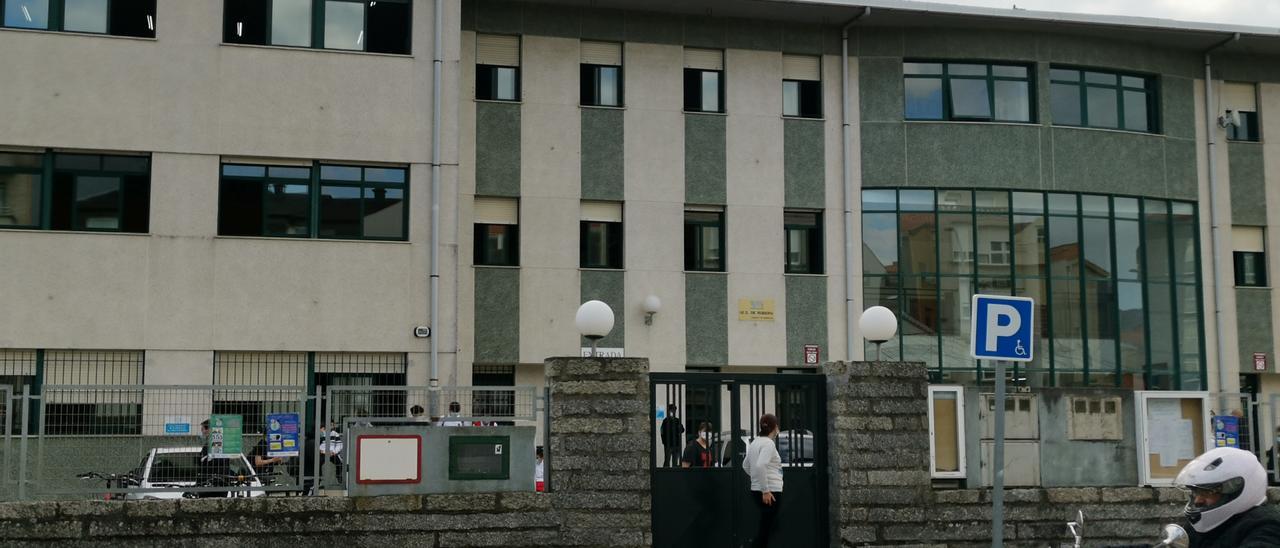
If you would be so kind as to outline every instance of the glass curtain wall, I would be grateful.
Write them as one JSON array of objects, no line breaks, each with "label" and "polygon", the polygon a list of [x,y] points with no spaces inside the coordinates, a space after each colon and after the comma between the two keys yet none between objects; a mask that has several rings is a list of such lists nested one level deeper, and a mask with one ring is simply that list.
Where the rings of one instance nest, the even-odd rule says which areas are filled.
[{"label": "glass curtain wall", "polygon": [[924,361],[938,381],[964,383],[991,382],[991,364],[974,361],[969,355],[971,298],[975,293],[1026,296],[1035,299],[1037,344],[1034,362],[1009,364],[1012,383],[1029,386],[1097,386],[1139,389],[1200,389],[1204,384],[1201,283],[1195,203],[1091,194],[942,189],[868,189],[863,192],[864,297],[866,306],[883,305],[899,316],[899,336],[881,346],[882,360]]}]

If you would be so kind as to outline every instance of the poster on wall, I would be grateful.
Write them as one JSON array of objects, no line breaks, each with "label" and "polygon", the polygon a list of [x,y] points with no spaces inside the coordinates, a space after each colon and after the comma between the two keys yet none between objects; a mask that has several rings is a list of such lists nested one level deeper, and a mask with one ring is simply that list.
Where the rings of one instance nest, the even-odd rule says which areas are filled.
[{"label": "poster on wall", "polygon": [[238,415],[211,415],[208,442],[208,454],[213,458],[227,458],[238,457],[242,452],[242,417]]},{"label": "poster on wall", "polygon": [[299,455],[299,415],[295,413],[282,413],[280,414],[268,414],[267,419],[267,429],[266,433],[268,444],[267,457],[294,457]]},{"label": "poster on wall", "polygon": [[1214,441],[1215,447],[1227,447],[1240,448],[1239,431],[1239,418],[1234,416],[1215,416],[1213,419]]}]

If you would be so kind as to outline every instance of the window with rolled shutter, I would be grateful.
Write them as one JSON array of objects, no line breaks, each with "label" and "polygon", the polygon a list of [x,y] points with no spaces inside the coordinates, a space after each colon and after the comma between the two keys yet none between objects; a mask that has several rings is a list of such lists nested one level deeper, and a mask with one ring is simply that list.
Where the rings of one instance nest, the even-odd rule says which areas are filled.
[{"label": "window with rolled shutter", "polygon": [[580,103],[585,106],[621,107],[623,105],[622,52],[621,43],[609,42],[581,41],[580,89]]},{"label": "window with rolled shutter", "polygon": [[520,97],[520,40],[518,36],[504,35],[478,34],[476,45],[476,61],[475,96],[477,100],[506,101],[518,101]]},{"label": "window with rolled shutter", "polygon": [[702,112],[719,113],[724,112],[723,100],[724,92],[723,72],[724,68],[724,52],[720,50],[693,48],[686,48],[684,64],[684,110],[690,112]]}]

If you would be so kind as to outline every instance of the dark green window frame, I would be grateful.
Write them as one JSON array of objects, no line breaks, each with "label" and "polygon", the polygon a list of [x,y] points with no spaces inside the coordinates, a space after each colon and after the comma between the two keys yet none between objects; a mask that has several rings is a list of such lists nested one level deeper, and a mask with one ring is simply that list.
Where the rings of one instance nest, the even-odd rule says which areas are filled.
[{"label": "dark green window frame", "polygon": [[[1147,389],[1200,389],[1206,385],[1203,285],[1203,266],[1200,262],[1199,215],[1196,203],[1129,196],[1063,192],[1026,191],[1039,196],[1038,212],[1020,211],[1011,191],[1004,189],[916,189],[866,188],[863,197],[865,214],[895,214],[899,228],[904,214],[933,216],[933,227],[938,227],[939,214],[970,215],[971,223],[977,228],[979,216],[1006,216],[1010,242],[1015,242],[1014,227],[1015,217],[1039,217],[1044,223],[1045,236],[1040,244],[1046,270],[1038,276],[1018,272],[1017,244],[1009,246],[1010,273],[999,277],[1012,283],[1013,295],[1026,294],[1019,282],[1034,281],[1043,284],[1044,300],[1036,304],[1049,312],[1037,320],[1037,340],[1049,342],[1045,348],[1037,341],[1036,356],[1049,356],[1040,371],[1048,374],[1046,386],[1061,386],[1060,377],[1076,376],[1084,386],[1102,386],[1096,377],[1120,388],[1125,374],[1140,374]],[[1084,298],[1080,299],[1082,330],[1081,366],[1056,364],[1053,321],[1053,286],[1055,282],[1074,284],[1082,296],[1090,283],[1140,284],[1142,296],[1141,314],[1144,362],[1142,371],[1127,367],[1123,359],[1120,305],[1113,299],[1101,321],[1115,321],[1115,370],[1097,368],[1090,363],[1089,317],[1093,313]],[[1109,224],[1111,275],[1104,280],[1086,276],[1084,267],[1075,275],[1053,274],[1050,218],[1067,217],[1076,219],[1074,228],[1077,245],[1086,241],[1084,222]],[[884,282],[887,298],[900,307],[913,296],[904,281],[927,279],[926,290],[934,292],[934,302],[942,302],[940,293],[943,279],[960,277],[972,280],[975,290],[982,289],[978,282],[994,277],[986,273],[948,274],[939,266],[932,272],[863,273],[865,291],[868,282]],[[1007,193],[1010,205],[992,211],[970,206],[953,209],[937,201],[938,194],[980,192]],[[1117,257],[1117,222],[1137,221],[1138,262],[1134,273],[1120,272]],[[1178,215],[1189,217],[1194,224],[1191,241],[1195,263],[1193,274],[1177,261],[1175,242]],[[969,363],[958,367],[946,362],[956,357],[948,353],[929,366],[932,380],[944,380],[947,373],[975,374],[984,383],[983,372],[989,365],[966,358]],[[1153,339],[1172,336],[1170,366],[1162,369],[1153,368]],[[1168,335],[1152,334],[1155,299],[1167,299]],[[900,326],[896,337],[898,358],[920,362],[922,355],[900,354],[909,348],[904,331],[906,313],[897,308]],[[933,192],[932,204],[922,205],[917,199],[907,203],[897,197],[901,191],[916,192]],[[1015,384],[1026,383],[1030,369],[1016,362],[1010,369]],[[1085,198],[1105,199],[1107,213],[1088,212]],[[895,232],[898,266],[908,254],[901,235]],[[1194,327],[1183,323],[1186,305],[1195,307]],[[939,353],[944,346],[944,334],[938,328],[932,352]],[[1183,370],[1183,356],[1198,361],[1198,370]],[[940,254],[942,230],[934,229],[934,254]],[[1188,327],[1200,334],[1190,346],[1183,335]],[[1147,233],[1152,227],[1171,237],[1148,239]],[[1051,204],[1050,195],[1068,199],[1057,204],[1070,206],[1074,211]],[[1132,204],[1132,211],[1122,213],[1117,205],[1121,199]],[[1150,257],[1163,255],[1166,265],[1149,265]],[[1187,292],[1194,296],[1192,305],[1178,299]],[[973,248],[978,249],[978,230],[972,230]],[[1167,249],[1149,248],[1150,244],[1167,245]]]},{"label": "dark green window frame", "polygon": [[[490,223],[474,223],[474,235],[473,265],[478,266],[495,266],[518,267],[520,259],[520,233],[518,224]],[[500,232],[502,237],[507,239],[505,252],[499,252],[489,253],[488,238],[496,232]]]},{"label": "dark green window frame", "polygon": [[[323,163],[317,161],[307,165],[267,165],[230,162],[220,165],[218,232],[220,236],[252,236],[310,239],[330,239],[376,241],[406,241],[408,236],[410,189],[408,167],[396,167]],[[325,221],[322,214],[323,190],[328,187],[360,188],[360,235],[328,235],[320,233]],[[292,234],[270,231],[270,213],[268,205],[272,195],[272,186],[307,185],[306,204],[306,233]],[[400,236],[369,236],[365,234],[364,215],[368,199],[364,190],[402,190]],[[236,210],[226,200],[235,194],[229,189],[246,184],[257,184],[261,187],[260,221],[253,230],[237,228]],[[403,183],[369,180],[370,170],[401,172]],[[359,179],[322,178],[327,169],[359,169]],[[295,170],[307,170],[306,178],[282,176],[275,173]],[[237,172],[260,170],[262,175],[243,174]]]},{"label": "dark green window frame", "polygon": [[[1037,124],[1037,102],[1036,69],[1034,63],[951,60],[926,60],[908,59],[903,62],[904,92],[904,119],[910,121],[964,121],[1022,123]],[[908,115],[908,98],[905,91],[905,83],[911,80],[936,80],[940,82],[942,108],[941,117],[913,117]],[[989,116],[960,116],[953,113],[951,84],[953,80],[971,80],[986,82]],[[1027,84],[1027,120],[1001,118],[997,116],[996,89],[996,82],[1015,82]],[[980,65],[986,68],[986,75],[952,74],[951,67],[956,65]],[[1025,70],[1025,76],[1019,77],[996,74],[996,68],[1016,68]],[[940,65],[938,72],[912,72],[912,67],[918,67],[923,71],[927,65]]]},{"label": "dark green window frame", "polygon": [[1260,142],[1260,131],[1258,113],[1251,111],[1235,111],[1239,124],[1234,124],[1226,127],[1227,137],[1228,141],[1253,142]]},{"label": "dark green window frame", "polygon": [[[377,3],[366,0],[311,0],[310,46],[298,46],[272,43],[272,0],[223,0],[223,42],[231,44],[269,45],[280,47],[294,47],[306,49],[322,49],[332,51],[359,51],[400,55],[412,55],[413,13],[413,0],[378,0],[383,3],[406,6],[404,14],[399,16],[388,15],[384,20],[401,20],[404,26],[402,39],[384,41],[380,36],[374,36],[369,10]],[[359,4],[363,6],[364,19],[361,49],[325,48],[326,3],[331,1]]]},{"label": "dark green window frame", "polygon": [[[48,0],[48,12],[46,16],[46,26],[42,27],[27,25],[11,25],[7,17],[9,8],[20,4],[20,0],[0,0],[0,24],[5,28],[12,28],[120,36],[155,38],[156,12],[156,0],[104,0],[106,30],[102,32],[66,28],[66,0]],[[23,17],[31,15],[25,12]]]},{"label": "dark green window frame", "polygon": [[[717,113],[722,114],[726,112],[725,103],[725,79],[723,70],[716,70],[685,68],[683,72],[684,88],[684,111],[694,113]],[[704,74],[716,74],[716,108],[712,109],[704,108],[706,102],[703,89]]]},{"label": "dark green window frame", "polygon": [[[149,228],[150,182],[151,160],[149,155],[119,155],[48,151],[42,153],[0,152],[0,175],[13,174],[36,176],[39,184],[39,209],[37,222],[23,225],[0,225],[0,228],[59,231],[130,233],[147,233]],[[102,177],[116,180],[115,205],[116,227],[82,227],[77,198],[80,177]],[[12,166],[3,157],[27,159],[26,163],[40,165]]]},{"label": "dark green window frame", "polygon": [[[618,65],[603,65],[582,63],[580,67],[580,104],[584,106],[597,106],[622,108],[625,104],[624,93],[624,76],[623,67]],[[605,81],[609,79],[611,73],[616,89],[616,98],[612,103],[604,100],[602,91]]]},{"label": "dark green window frame", "polygon": [[[489,480],[505,480],[510,479],[510,458],[511,442],[509,436],[484,436],[450,435],[448,451],[449,458],[448,473],[450,481]],[[484,446],[491,448],[502,445],[501,458],[501,472],[493,473],[476,473],[464,472],[459,469],[458,462],[459,453],[462,448],[468,446]]]},{"label": "dark green window frame", "polygon": [[[624,260],[624,234],[622,222],[583,220],[580,223],[580,267],[595,269],[622,269]],[[603,243],[604,252],[599,254],[592,253],[593,244]],[[593,236],[593,228],[597,230]]]},{"label": "dark green window frame", "polygon": [[[824,255],[823,216],[821,211],[785,211],[784,216],[784,269],[786,274],[824,274]],[[791,260],[793,250],[792,233],[799,233],[801,240],[801,246],[807,250],[807,260],[796,263]],[[807,216],[810,220],[805,220]]]},{"label": "dark green window frame", "polygon": [[[1156,134],[1161,133],[1159,85],[1158,77],[1148,74],[1066,65],[1051,65],[1049,73],[1050,77],[1050,98],[1055,85],[1070,85],[1076,87],[1079,98],[1079,112],[1082,121],[1078,124],[1065,123],[1055,119],[1052,123],[1058,126],[1109,129]],[[1116,126],[1104,126],[1090,121],[1088,105],[1088,89],[1103,89],[1116,91]],[[1127,128],[1125,104],[1125,92],[1140,92],[1145,95],[1147,128]],[[1115,85],[1088,81],[1088,73],[1115,76]],[[1142,86],[1127,85],[1126,78],[1142,79]],[[1063,71],[1073,71],[1077,74],[1075,79],[1063,78]]]},{"label": "dark green window frame", "polygon": [[[726,237],[725,212],[721,211],[691,210],[686,210],[684,222],[685,234],[684,248],[685,254],[685,271],[722,272],[726,270],[727,255],[725,245]],[[710,258],[703,256],[702,251],[705,247],[705,240],[702,228],[713,227],[718,228],[718,248],[720,256],[713,262]],[[709,219],[713,215],[715,220]]]},{"label": "dark green window frame", "polygon": [[1235,285],[1239,287],[1267,287],[1267,281],[1265,253],[1261,252],[1255,252],[1233,251]]}]

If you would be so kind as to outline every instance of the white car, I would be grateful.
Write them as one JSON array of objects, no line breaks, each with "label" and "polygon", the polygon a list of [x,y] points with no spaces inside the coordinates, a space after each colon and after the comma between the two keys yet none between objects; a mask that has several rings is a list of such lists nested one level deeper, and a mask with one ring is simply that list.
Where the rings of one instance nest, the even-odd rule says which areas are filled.
[{"label": "white car", "polygon": [[[202,467],[200,460],[201,447],[176,447],[154,448],[146,455],[134,473],[140,480],[139,489],[173,488],[171,491],[137,492],[127,492],[125,498],[130,500],[147,499],[180,499],[185,497],[183,488],[195,486]],[[244,454],[240,454],[227,460],[228,466],[212,473],[218,474],[255,476],[256,472]],[[247,491],[234,491],[227,493],[227,497],[257,497],[265,495],[265,491],[251,489]],[[245,479],[250,487],[262,487],[262,482],[256,477],[250,477]],[[214,496],[222,496],[219,492]]]},{"label": "white car", "polygon": [[[789,466],[800,466],[809,467],[813,466],[814,460],[813,434],[806,430],[786,430],[779,433],[776,444],[782,464]],[[735,449],[738,452],[744,454],[752,438],[744,434],[739,437],[739,441]],[[723,446],[725,442],[721,441],[719,451],[721,458],[721,466],[729,463],[729,455],[724,453]],[[730,432],[721,432],[721,440],[730,439]]]}]

